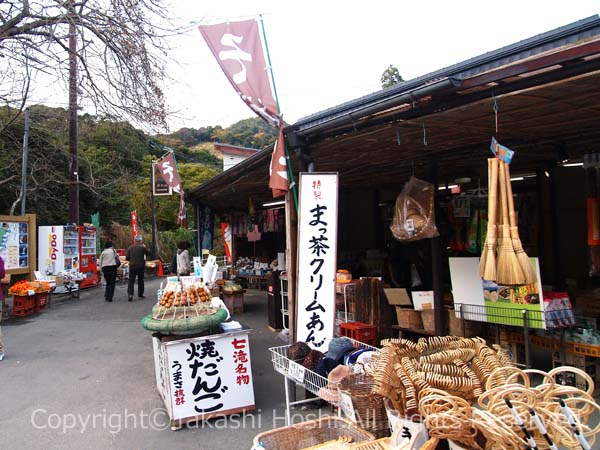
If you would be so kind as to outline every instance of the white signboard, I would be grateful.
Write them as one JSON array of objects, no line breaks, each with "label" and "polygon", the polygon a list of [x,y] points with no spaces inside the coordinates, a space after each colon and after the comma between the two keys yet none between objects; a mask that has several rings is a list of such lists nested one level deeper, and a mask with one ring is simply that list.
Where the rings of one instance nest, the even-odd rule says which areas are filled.
[{"label": "white signboard", "polygon": [[167,359],[161,364],[167,364],[169,381],[169,398],[166,402],[172,405],[172,420],[186,419],[190,417],[207,418],[212,416],[254,409],[254,396],[248,333],[237,333],[232,335],[216,336],[203,336],[198,338],[167,342],[160,345],[166,349]]},{"label": "white signboard", "polygon": [[523,311],[527,311],[528,326],[532,328],[546,328],[545,307],[538,258],[529,258],[536,275],[536,281],[528,285],[511,286],[501,285],[491,281],[482,280],[479,274],[479,258],[473,257],[466,258],[449,258],[449,263],[453,294],[455,306],[456,317],[460,318],[459,308],[462,308],[464,319],[517,326],[524,326]]},{"label": "white signboard", "polygon": [[289,361],[289,368],[288,373],[290,377],[291,378],[295,381],[301,384],[305,383],[304,382],[305,368],[301,365],[293,361]]},{"label": "white signboard", "polygon": [[351,398],[347,393],[343,392],[339,392],[339,405],[341,409],[345,416],[349,418],[355,424],[357,421],[356,413]]},{"label": "white signboard", "polygon": [[338,193],[338,173],[300,173],[300,196],[298,226],[298,237],[297,340],[305,342],[314,348],[326,350],[330,339],[334,337],[335,285],[337,242]]},{"label": "white signboard", "polygon": [[434,291],[413,291],[412,294],[413,305],[415,310],[432,309],[434,301]]}]

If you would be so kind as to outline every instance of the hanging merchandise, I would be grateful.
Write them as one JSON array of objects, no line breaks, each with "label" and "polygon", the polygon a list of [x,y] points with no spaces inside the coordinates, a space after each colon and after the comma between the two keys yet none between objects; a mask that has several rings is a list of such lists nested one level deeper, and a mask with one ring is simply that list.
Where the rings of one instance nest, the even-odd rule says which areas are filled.
[{"label": "hanging merchandise", "polygon": [[588,197],[586,202],[587,212],[587,241],[589,249],[589,276],[600,276],[600,202],[599,197],[600,187],[599,189],[600,179],[598,165],[599,158],[598,154],[588,155],[584,155],[584,166],[586,174]]},{"label": "hanging merchandise", "polygon": [[532,265],[528,256],[524,250],[520,239],[517,221],[517,217],[514,206],[514,201],[510,175],[509,165],[505,163],[501,162],[505,167],[505,181],[507,189],[508,207],[510,230],[510,235],[513,248],[518,260],[518,263],[524,275],[524,284],[530,284],[535,283],[537,278]]},{"label": "hanging merchandise", "polygon": [[475,210],[472,218],[468,227],[468,231],[467,244],[466,250],[471,253],[479,253],[480,249],[479,242],[479,228],[481,211]]},{"label": "hanging merchandise", "polygon": [[488,158],[488,217],[487,232],[485,242],[480,261],[479,272],[481,277],[485,280],[496,281],[496,263],[497,229],[496,225],[498,176],[498,159],[494,158]]},{"label": "hanging merchandise", "polygon": [[469,197],[463,196],[456,196],[452,198],[453,213],[455,218],[467,218],[471,216],[471,201]]},{"label": "hanging merchandise", "polygon": [[[502,285],[527,285],[535,282],[536,277],[529,258],[523,248],[519,235],[511,183],[509,164],[496,158],[488,159],[489,181],[488,211],[489,219],[485,244],[480,262],[480,274],[484,280],[494,281]],[[499,185],[500,191],[500,205],[497,204],[497,191]],[[500,217],[496,215],[500,210]]]},{"label": "hanging merchandise", "polygon": [[434,186],[431,184],[413,177],[412,176],[399,195],[396,201],[394,217],[390,229],[395,238],[402,241],[411,241],[439,236],[435,223],[434,208]]},{"label": "hanging merchandise", "polygon": [[417,268],[415,264],[411,264],[411,286],[412,288],[416,288],[422,286],[422,281]]},{"label": "hanging merchandise", "polygon": [[521,285],[525,284],[525,277],[515,250],[511,236],[508,206],[506,172],[507,165],[501,161],[499,163],[499,182],[501,201],[501,210],[502,214],[499,229],[501,226],[501,237],[498,244],[497,265],[497,280],[498,284],[507,285]]}]

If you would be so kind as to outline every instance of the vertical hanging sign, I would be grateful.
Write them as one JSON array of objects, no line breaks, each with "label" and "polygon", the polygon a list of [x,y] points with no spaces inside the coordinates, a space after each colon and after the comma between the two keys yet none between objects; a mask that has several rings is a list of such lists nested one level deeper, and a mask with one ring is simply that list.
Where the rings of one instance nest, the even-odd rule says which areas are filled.
[{"label": "vertical hanging sign", "polygon": [[312,347],[325,351],[334,334],[336,258],[337,248],[338,188],[338,173],[300,173],[300,199],[298,225],[297,340],[306,342]]}]

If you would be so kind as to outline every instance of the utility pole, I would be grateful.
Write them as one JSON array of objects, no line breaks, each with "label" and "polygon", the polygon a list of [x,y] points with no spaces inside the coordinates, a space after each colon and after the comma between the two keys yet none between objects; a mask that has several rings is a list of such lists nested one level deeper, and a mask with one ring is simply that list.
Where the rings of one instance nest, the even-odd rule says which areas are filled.
[{"label": "utility pole", "polygon": [[21,216],[24,216],[26,212],[26,181],[27,171],[28,149],[29,134],[30,122],[30,111],[28,107],[25,110],[25,120],[24,131],[23,144],[22,167],[21,194]]},{"label": "utility pole", "polygon": [[69,152],[70,158],[69,171],[70,182],[69,189],[69,222],[79,224],[79,200],[78,153],[77,94],[77,65],[76,16],[74,6],[74,0],[69,0],[68,5],[69,29]]},{"label": "utility pole", "polygon": [[156,249],[157,239],[157,228],[155,206],[155,198],[154,194],[155,178],[155,163],[153,160],[151,163],[151,197],[152,235],[152,241],[151,258],[156,261],[157,253]]}]

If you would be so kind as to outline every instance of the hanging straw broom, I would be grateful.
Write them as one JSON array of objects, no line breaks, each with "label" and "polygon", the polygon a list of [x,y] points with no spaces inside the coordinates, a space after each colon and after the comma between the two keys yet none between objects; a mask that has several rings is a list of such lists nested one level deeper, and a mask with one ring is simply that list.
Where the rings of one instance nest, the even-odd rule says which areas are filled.
[{"label": "hanging straw broom", "polygon": [[497,283],[500,285],[521,285],[525,284],[525,278],[518,258],[514,250],[512,240],[510,234],[510,227],[509,222],[506,175],[506,164],[499,160],[499,170],[500,168],[499,180],[501,200],[502,222],[502,235],[498,246],[497,269]]},{"label": "hanging straw broom", "polygon": [[524,284],[532,284],[536,282],[537,278],[529,259],[523,248],[519,235],[516,213],[514,207],[514,202],[512,188],[510,178],[510,172],[509,165],[506,163],[505,172],[505,177],[507,190],[510,225],[510,234],[512,241],[513,248],[518,260],[525,279]]},{"label": "hanging straw broom", "polygon": [[497,208],[498,166],[498,159],[491,157],[488,161],[488,221],[486,238],[485,243],[480,261],[479,272],[481,277],[486,280],[496,281],[496,252],[497,238],[496,234],[497,228],[496,224]]}]

